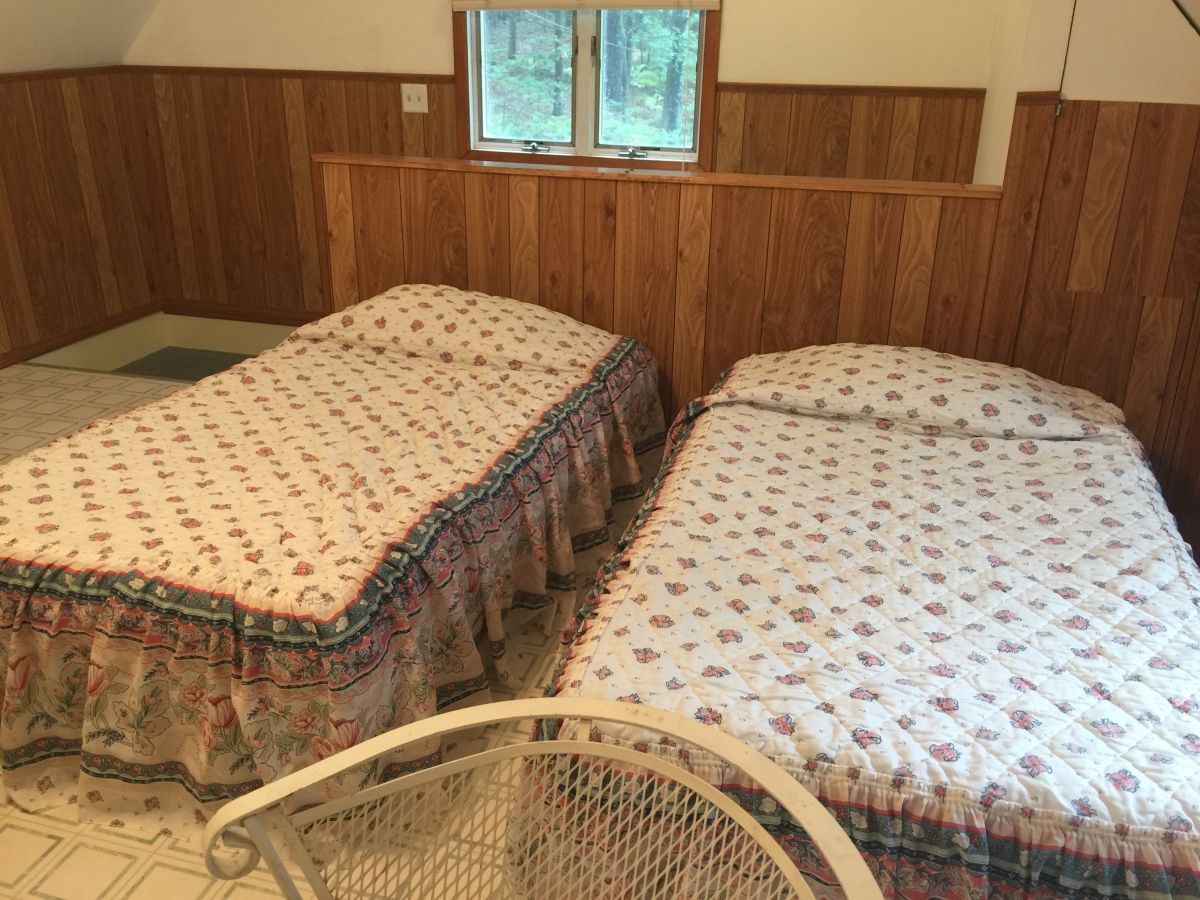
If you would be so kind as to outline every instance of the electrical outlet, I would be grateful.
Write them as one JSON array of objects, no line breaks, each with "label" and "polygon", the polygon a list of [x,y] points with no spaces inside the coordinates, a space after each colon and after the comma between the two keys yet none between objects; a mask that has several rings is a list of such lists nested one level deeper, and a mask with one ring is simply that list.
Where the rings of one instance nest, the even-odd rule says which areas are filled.
[{"label": "electrical outlet", "polygon": [[427,88],[426,84],[402,84],[403,102],[403,112],[408,113],[429,113]]}]

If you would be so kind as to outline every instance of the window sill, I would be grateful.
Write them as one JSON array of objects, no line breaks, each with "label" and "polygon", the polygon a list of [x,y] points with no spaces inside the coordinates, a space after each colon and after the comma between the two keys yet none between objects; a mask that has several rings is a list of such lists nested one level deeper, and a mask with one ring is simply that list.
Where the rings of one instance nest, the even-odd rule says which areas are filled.
[{"label": "window sill", "polygon": [[707,172],[706,168],[698,162],[684,162],[665,159],[630,159],[618,157],[585,156],[545,153],[513,152],[482,150],[470,150],[463,154],[462,159],[510,163],[555,166],[567,166],[591,168],[662,170],[685,172]]}]

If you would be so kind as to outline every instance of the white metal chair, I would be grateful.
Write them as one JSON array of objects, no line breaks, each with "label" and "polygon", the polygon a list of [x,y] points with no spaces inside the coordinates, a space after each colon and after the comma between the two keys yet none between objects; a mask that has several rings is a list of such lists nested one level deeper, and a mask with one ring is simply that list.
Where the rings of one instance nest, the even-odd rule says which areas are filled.
[{"label": "white metal chair", "polygon": [[[720,731],[670,713],[627,703],[554,698],[497,703],[439,715],[382,735],[283,778],[225,806],[208,825],[203,839],[207,866],[216,877],[241,878],[264,858],[286,896],[366,900],[401,898],[652,900],[659,898],[813,898],[812,891],[775,839],[729,796],[667,759],[681,748],[704,751],[746,774],[785,810],[823,854],[846,895],[857,900],[882,896],[860,854],[837,823],[812,795],[770,760]],[[491,748],[359,790],[344,798],[293,811],[306,789],[371,763],[409,744],[479,734],[481,727],[509,726]],[[620,723],[632,727],[651,753],[588,739],[593,722]],[[533,739],[534,722],[558,722],[557,734],[567,739]],[[671,754],[653,754],[659,744],[671,747]]]}]

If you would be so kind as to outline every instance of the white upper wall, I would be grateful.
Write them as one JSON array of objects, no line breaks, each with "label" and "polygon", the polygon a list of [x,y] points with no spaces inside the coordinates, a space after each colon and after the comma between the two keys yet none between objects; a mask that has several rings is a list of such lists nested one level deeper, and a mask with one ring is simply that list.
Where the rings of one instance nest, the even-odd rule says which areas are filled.
[{"label": "white upper wall", "polygon": [[[723,81],[951,86],[981,86],[986,82],[992,33],[992,11],[1007,0],[919,0],[884,4],[871,0],[725,0],[720,73]],[[449,0],[356,0],[352,3],[312,0],[162,0],[125,58],[126,63],[399,72],[450,74],[454,70]]]},{"label": "white upper wall", "polygon": [[1085,99],[1150,101],[1200,104],[1200,37],[1188,24],[1170,0],[1080,0],[1068,61],[1064,93],[1068,98]]},{"label": "white upper wall", "polygon": [[988,75],[994,12],[1005,0],[912,0],[883,3],[871,0],[726,0],[723,10],[720,79],[727,82],[984,87]]},{"label": "white upper wall", "polygon": [[131,43],[135,40],[157,0],[0,0],[0,73],[116,64],[121,62]]},{"label": "white upper wall", "polygon": [[454,72],[450,0],[226,0],[161,0],[123,61],[129,64],[447,74]]}]

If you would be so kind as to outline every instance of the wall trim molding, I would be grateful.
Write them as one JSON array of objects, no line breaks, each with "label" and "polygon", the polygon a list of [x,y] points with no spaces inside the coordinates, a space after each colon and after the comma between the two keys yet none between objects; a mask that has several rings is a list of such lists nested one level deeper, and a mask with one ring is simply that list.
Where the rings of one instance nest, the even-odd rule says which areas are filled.
[{"label": "wall trim molding", "polygon": [[768,93],[802,93],[847,94],[874,96],[904,96],[981,98],[986,96],[986,88],[909,86],[821,84],[718,82],[717,92]]},{"label": "wall trim molding", "polygon": [[46,339],[8,351],[0,352],[0,368],[25,361],[111,329],[162,311],[162,306],[156,302],[119,313],[74,329],[62,332],[52,338]]},{"label": "wall trim molding", "polygon": [[348,71],[222,67],[117,64],[86,67],[0,73],[0,83],[58,79],[84,76],[129,73],[177,75],[219,75],[249,77],[300,78],[334,78],[348,80],[375,81],[389,81],[402,80],[423,83],[454,84],[454,74],[360,72]]}]

